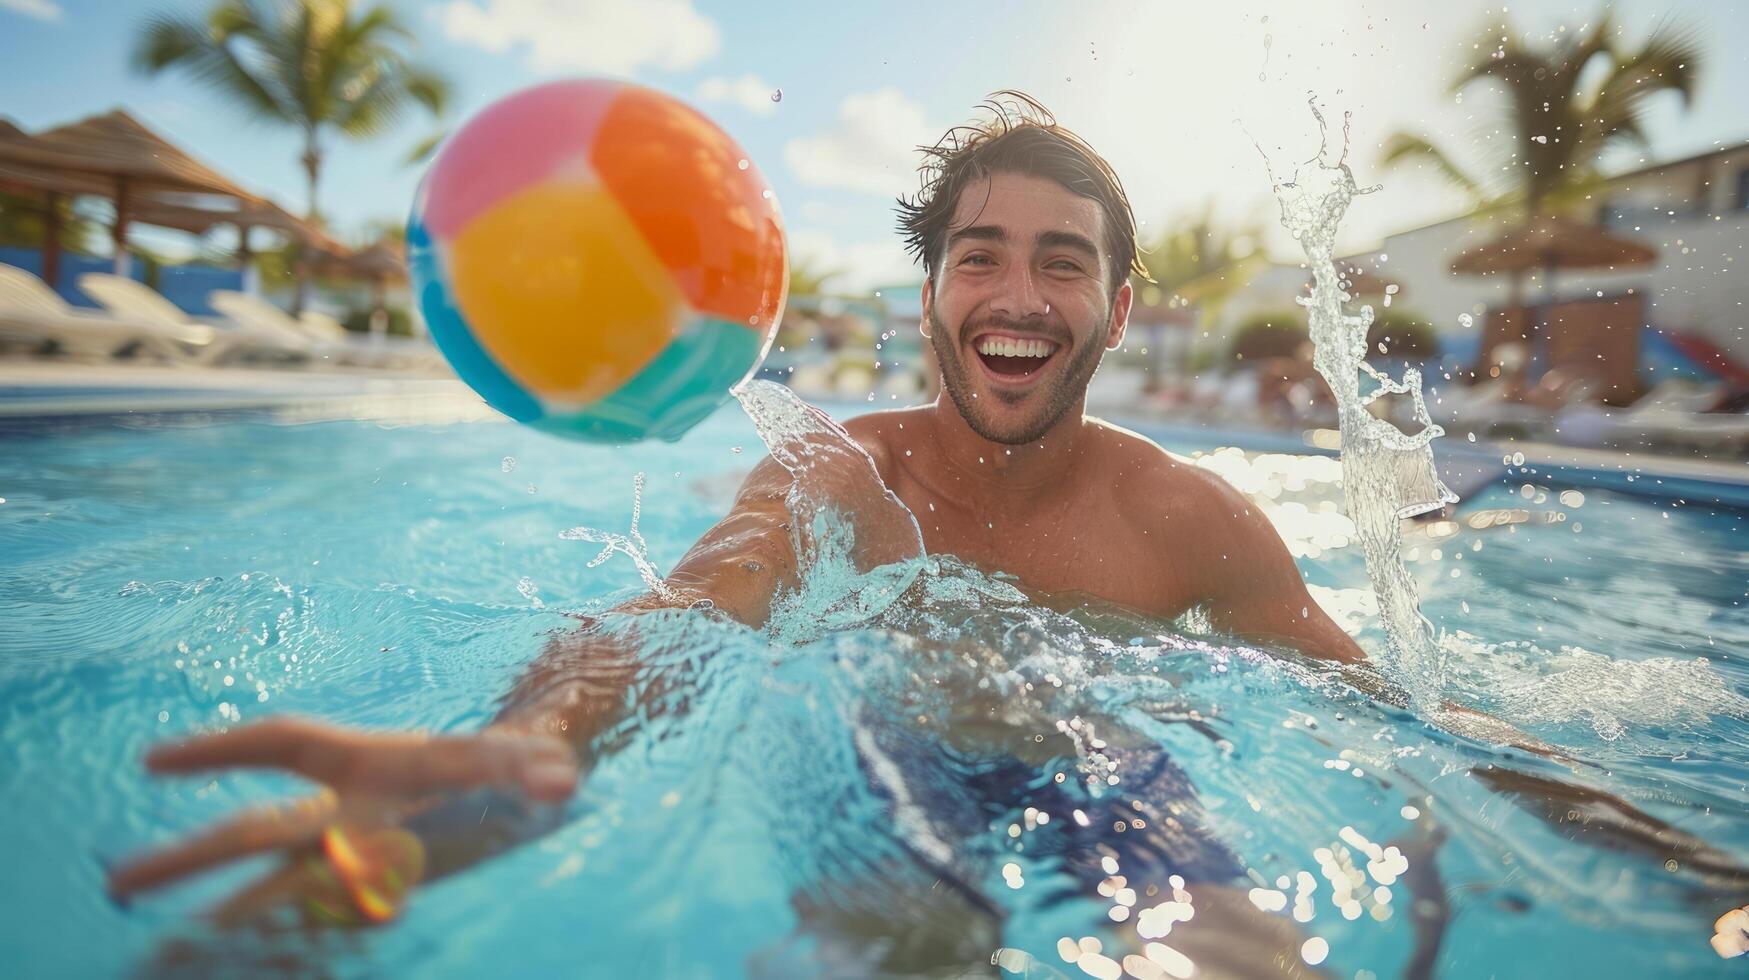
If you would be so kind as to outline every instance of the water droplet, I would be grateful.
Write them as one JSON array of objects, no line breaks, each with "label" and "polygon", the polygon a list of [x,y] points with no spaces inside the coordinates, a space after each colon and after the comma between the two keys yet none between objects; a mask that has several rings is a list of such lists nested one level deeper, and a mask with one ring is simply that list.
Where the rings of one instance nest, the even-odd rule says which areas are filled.
[{"label": "water droplet", "polygon": [[538,596],[538,588],[531,578],[524,576],[518,581],[517,588],[518,592],[536,609],[545,609],[544,601]]},{"label": "water droplet", "polygon": [[783,93],[781,88],[776,88],[770,94],[770,100],[774,103],[778,103],[782,101]]},{"label": "water droplet", "polygon": [[508,473],[514,469],[517,463],[516,457],[506,456],[502,458],[500,466],[501,472]]},{"label": "water droplet", "polygon": [[739,446],[731,447],[731,453],[738,455],[743,452],[743,448]]},{"label": "water droplet", "polygon": [[738,169],[745,171],[749,168],[750,164],[749,160],[745,158],[738,159]]},{"label": "water droplet", "polygon": [[1466,329],[1471,328],[1474,323],[1474,319],[1472,315],[1468,313],[1459,314],[1458,321],[1460,326]]}]

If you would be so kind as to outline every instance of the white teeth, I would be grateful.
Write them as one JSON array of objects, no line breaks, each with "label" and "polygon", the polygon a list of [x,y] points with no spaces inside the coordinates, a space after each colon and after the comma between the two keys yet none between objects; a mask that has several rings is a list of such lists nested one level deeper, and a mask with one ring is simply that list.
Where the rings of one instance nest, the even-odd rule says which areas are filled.
[{"label": "white teeth", "polygon": [[1055,345],[1049,342],[1040,340],[1015,340],[1006,338],[988,337],[978,342],[976,349],[980,354],[1011,357],[1025,357],[1042,358],[1047,357],[1055,350]]}]

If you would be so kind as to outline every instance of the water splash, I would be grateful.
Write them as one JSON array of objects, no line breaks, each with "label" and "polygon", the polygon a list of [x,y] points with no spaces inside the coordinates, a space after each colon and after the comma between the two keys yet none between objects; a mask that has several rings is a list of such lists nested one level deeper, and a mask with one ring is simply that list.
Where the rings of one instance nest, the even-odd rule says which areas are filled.
[{"label": "water splash", "polygon": [[[1378,187],[1359,188],[1346,162],[1348,126],[1345,114],[1342,153],[1334,163],[1328,161],[1329,133],[1314,100],[1310,105],[1321,130],[1320,152],[1282,180],[1270,169],[1271,181],[1281,209],[1281,221],[1304,251],[1315,281],[1310,297],[1299,301],[1308,308],[1315,367],[1338,401],[1344,496],[1379,604],[1380,621],[1386,635],[1385,661],[1395,677],[1423,705],[1436,703],[1444,681],[1443,655],[1420,608],[1417,586],[1403,562],[1400,521],[1457,502],[1457,497],[1438,479],[1430,443],[1444,431],[1432,421],[1423,400],[1420,371],[1409,367],[1399,382],[1368,365],[1366,339],[1374,315],[1370,305],[1348,314],[1343,305],[1353,298],[1341,288],[1332,253],[1339,224],[1355,196],[1376,191]],[[1370,405],[1387,395],[1408,396],[1417,432],[1407,433],[1369,411]],[[1372,391],[1362,391],[1362,376],[1374,384]]]},{"label": "water splash", "polygon": [[578,540],[604,544],[603,550],[587,563],[587,567],[594,568],[604,563],[616,552],[623,553],[633,560],[642,579],[651,591],[666,601],[679,601],[679,595],[667,585],[648,555],[648,547],[638,528],[641,512],[641,505],[645,474],[642,470],[634,476],[634,494],[632,515],[629,530],[625,535],[581,526],[562,531],[559,538],[566,540]]},{"label": "water splash", "polygon": [[517,585],[517,590],[530,604],[533,609],[545,609],[545,603],[539,596],[539,588],[529,576],[522,576]]},{"label": "water splash", "polygon": [[775,461],[792,476],[786,500],[792,548],[797,558],[798,586],[794,593],[776,598],[768,628],[774,636],[794,643],[840,626],[867,621],[906,590],[919,571],[926,553],[917,519],[881,479],[870,455],[828,414],[808,404],[783,385],[755,379],[733,391]]}]

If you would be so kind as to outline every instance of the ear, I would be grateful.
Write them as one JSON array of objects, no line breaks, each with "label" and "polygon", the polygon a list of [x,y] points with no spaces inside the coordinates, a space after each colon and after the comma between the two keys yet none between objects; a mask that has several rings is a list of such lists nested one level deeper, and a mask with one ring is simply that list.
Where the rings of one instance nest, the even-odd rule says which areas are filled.
[{"label": "ear", "polygon": [[1110,330],[1106,346],[1108,350],[1115,350],[1122,344],[1127,327],[1128,317],[1132,307],[1134,290],[1130,282],[1126,281],[1120,288],[1115,297],[1112,306]]},{"label": "ear", "polygon": [[927,275],[921,289],[921,299],[922,313],[919,328],[921,335],[926,339],[931,338],[930,325],[933,319],[932,311],[933,301],[933,277]]}]

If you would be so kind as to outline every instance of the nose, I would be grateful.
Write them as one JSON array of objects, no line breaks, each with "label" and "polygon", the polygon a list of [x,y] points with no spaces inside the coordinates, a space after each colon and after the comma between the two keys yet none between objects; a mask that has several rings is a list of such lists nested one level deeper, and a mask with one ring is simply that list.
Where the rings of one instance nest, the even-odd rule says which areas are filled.
[{"label": "nose", "polygon": [[1005,270],[1000,286],[990,304],[990,309],[994,313],[1017,319],[1043,316],[1049,313],[1050,307],[1041,290],[1034,270],[1026,263],[1012,263]]}]

